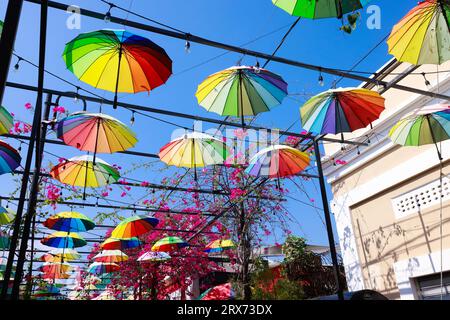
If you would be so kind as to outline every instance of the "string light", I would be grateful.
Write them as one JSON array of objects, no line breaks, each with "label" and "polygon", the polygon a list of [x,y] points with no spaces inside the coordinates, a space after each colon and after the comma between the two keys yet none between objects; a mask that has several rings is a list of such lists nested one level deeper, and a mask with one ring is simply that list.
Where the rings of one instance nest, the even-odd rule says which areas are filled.
[{"label": "string light", "polygon": [[20,67],[20,63],[23,59],[20,57],[18,57],[18,60],[14,67],[14,71],[17,72],[19,71]]},{"label": "string light", "polygon": [[323,70],[319,69],[319,75],[318,82],[321,87],[323,87],[325,85],[324,80],[322,73],[322,71]]},{"label": "string light", "polygon": [[111,20],[112,15],[111,14],[111,9],[116,6],[115,5],[111,3],[109,3],[109,7],[110,6],[107,12],[104,17],[104,19],[105,23],[109,23]]},{"label": "string light", "polygon": [[186,40],[185,45],[184,49],[185,47],[185,51],[188,55],[191,51],[191,44],[189,40],[190,34],[186,34]]},{"label": "string light", "polygon": [[422,75],[425,81],[425,85],[428,87],[432,86],[431,85],[430,81],[426,78],[426,75],[423,71]]},{"label": "string light", "polygon": [[130,121],[131,126],[134,125],[135,121],[135,112],[133,109]]},{"label": "string light", "polygon": [[74,97],[74,102],[77,103],[78,103],[79,99],[79,91],[80,87],[76,87],[76,93]]}]

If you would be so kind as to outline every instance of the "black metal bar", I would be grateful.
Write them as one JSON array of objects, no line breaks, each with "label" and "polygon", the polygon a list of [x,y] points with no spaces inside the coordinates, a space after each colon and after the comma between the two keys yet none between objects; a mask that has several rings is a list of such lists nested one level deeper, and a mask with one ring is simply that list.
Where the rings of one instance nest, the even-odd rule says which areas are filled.
[{"label": "black metal bar", "polygon": [[[19,300],[19,289],[23,274],[23,268],[26,256],[26,251],[28,247],[28,242],[30,234],[31,224],[36,211],[36,207],[39,190],[39,178],[42,162],[44,143],[41,142],[42,130],[41,119],[42,115],[43,93],[45,73],[46,39],[47,41],[47,25],[48,5],[47,0],[41,0],[40,21],[40,29],[39,58],[38,83],[38,90],[35,111],[39,119],[36,130],[36,145],[35,168],[31,184],[29,201],[28,204],[28,211],[25,216],[21,240],[19,254],[17,261],[14,281],[12,290],[11,299],[14,300]],[[49,94],[48,99],[47,110],[46,110],[48,118],[50,107],[51,97]]]},{"label": "black metal bar", "polygon": [[314,149],[316,160],[316,164],[319,176],[319,181],[322,201],[325,218],[331,257],[333,265],[333,269],[336,283],[337,291],[338,296],[339,300],[344,300],[343,291],[343,286],[341,280],[338,263],[334,237],[327,195],[326,191],[325,180],[322,167],[320,150],[318,141],[316,139],[314,142]]},{"label": "black metal bar", "polygon": [[[190,34],[168,30],[140,23],[134,21],[111,16],[111,22],[138,29],[178,39],[185,41],[188,35],[189,41],[196,43],[242,54],[252,56],[285,64],[309,70],[316,71],[350,79],[382,85],[387,85],[390,83],[358,75],[330,68],[318,66],[267,54],[211,40]],[[431,92],[396,84],[391,87],[400,90],[446,100],[450,100],[450,96]],[[102,13],[80,8],[80,14],[86,16],[97,19],[103,20],[105,15]],[[67,11],[68,5],[50,0],[48,5],[52,8],[64,11]],[[40,4],[42,0],[25,0],[32,3]]]},{"label": "black metal bar", "polygon": [[0,42],[0,56],[2,60],[0,64],[0,105],[2,104],[3,98],[11,61],[13,49],[18,28],[20,19],[21,9],[22,11],[23,0],[9,0],[6,13],[2,32]]}]

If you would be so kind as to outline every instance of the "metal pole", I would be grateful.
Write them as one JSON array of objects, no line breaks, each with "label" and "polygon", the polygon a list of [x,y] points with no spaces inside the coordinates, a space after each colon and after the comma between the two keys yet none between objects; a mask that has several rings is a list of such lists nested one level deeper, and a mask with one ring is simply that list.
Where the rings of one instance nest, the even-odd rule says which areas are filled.
[{"label": "metal pole", "polygon": [[328,237],[331,257],[333,265],[333,269],[337,288],[337,293],[339,300],[344,300],[343,292],[343,288],[340,276],[334,237],[332,225],[327,196],[324,176],[322,167],[320,150],[318,141],[314,139],[314,149],[316,160],[316,164],[318,172],[321,195],[324,213],[325,215],[326,226]]},{"label": "metal pole", "polygon": [[[47,27],[47,21],[48,5],[47,0],[42,0],[41,4],[40,19],[40,39],[39,58],[38,89],[35,113],[38,119],[36,126],[36,147],[35,168],[30,190],[30,195],[28,205],[28,211],[25,217],[21,241],[14,282],[11,296],[12,300],[19,300],[19,289],[23,274],[23,268],[26,256],[26,252],[28,248],[28,243],[31,225],[32,220],[35,214],[39,188],[39,177],[41,168],[44,143],[41,140],[42,126],[41,122],[43,98],[43,93],[45,70],[45,57],[46,49]],[[46,112],[49,111],[51,100],[50,94],[47,98],[47,108]]]},{"label": "metal pole", "polygon": [[18,28],[22,6],[24,1],[22,0],[9,0],[2,32],[0,43],[0,56],[2,60],[2,63],[0,63],[0,104],[2,103],[10,65],[12,56],[13,48]]}]

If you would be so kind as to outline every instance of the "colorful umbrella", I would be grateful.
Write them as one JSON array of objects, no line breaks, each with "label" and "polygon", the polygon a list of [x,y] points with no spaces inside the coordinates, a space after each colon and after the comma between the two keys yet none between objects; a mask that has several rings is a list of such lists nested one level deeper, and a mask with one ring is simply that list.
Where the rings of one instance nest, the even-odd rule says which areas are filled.
[{"label": "colorful umbrella", "polygon": [[127,261],[129,259],[127,255],[123,252],[119,250],[103,250],[102,252],[98,254],[93,258],[95,262],[111,263],[115,263]]},{"label": "colorful umbrella", "polygon": [[65,144],[75,147],[80,150],[89,151],[96,153],[113,153],[126,150],[133,147],[137,142],[135,134],[124,124],[118,120],[108,115],[99,113],[94,113],[78,112],[72,114],[58,122],[56,129],[57,135],[59,139],[63,140]]},{"label": "colorful umbrella", "polygon": [[2,174],[9,173],[13,172],[16,168],[20,166],[21,158],[19,152],[8,144],[2,141],[0,141],[0,175]]},{"label": "colorful umbrella", "polygon": [[225,143],[209,135],[197,132],[193,132],[173,140],[165,146],[161,148],[159,155],[160,159],[167,164],[181,167],[194,168],[223,163],[228,156],[229,152]]},{"label": "colorful umbrella", "polygon": [[267,70],[255,67],[243,66],[235,66],[211,75],[199,85],[196,94],[199,104],[207,110],[226,116],[230,116],[241,117],[242,124],[244,124],[243,116],[253,116],[268,111],[275,106],[280,104],[287,94],[287,83],[279,76]]},{"label": "colorful umbrella", "polygon": [[297,149],[284,145],[274,145],[260,151],[251,158],[249,165],[246,170],[246,173],[255,176],[259,176],[269,178],[278,178],[294,176],[304,170],[310,164],[310,159],[308,154]]},{"label": "colorful umbrella", "polygon": [[0,135],[1,135],[9,133],[11,128],[13,127],[14,123],[12,115],[2,106],[0,106]]},{"label": "colorful umbrella", "polygon": [[125,239],[108,238],[99,246],[104,250],[120,250],[131,249],[140,246],[142,243],[138,238],[134,237],[133,238]]},{"label": "colorful umbrella", "polygon": [[414,8],[396,25],[395,25],[387,42],[389,47],[389,53],[395,56],[398,61],[407,62],[415,65],[428,64],[434,64],[439,65],[449,60],[450,56],[450,2],[442,0],[427,0],[421,2]]},{"label": "colorful umbrella", "polygon": [[99,158],[96,159],[95,164],[93,157],[88,155],[76,157],[64,161],[52,168],[50,175],[55,179],[65,184],[82,187],[84,188],[83,193],[83,197],[85,199],[86,187],[96,188],[117,182],[120,177],[120,173],[113,167]]},{"label": "colorful umbrella", "polygon": [[73,248],[86,246],[87,242],[83,238],[76,233],[70,233],[59,231],[41,239],[41,243],[47,246],[58,248]]},{"label": "colorful umbrella", "polygon": [[66,273],[42,273],[44,274],[40,274],[40,278],[44,279],[44,280],[53,282],[58,279],[68,279],[72,276]]},{"label": "colorful umbrella", "polygon": [[235,293],[230,283],[224,283],[226,284],[219,285],[214,287],[207,290],[201,295],[198,298],[198,300],[231,300],[235,299]]},{"label": "colorful umbrella", "polygon": [[70,264],[66,263],[59,263],[47,262],[45,263],[39,267],[39,270],[47,274],[55,274],[66,273],[69,271],[73,270],[73,268]]},{"label": "colorful umbrella", "polygon": [[442,160],[441,154],[437,145],[437,143],[450,139],[450,105],[447,104],[443,105],[436,105],[424,107],[423,109],[416,113],[405,117],[392,127],[389,133],[390,138],[394,143],[406,146],[418,146],[430,144],[435,144],[438,152],[439,159]]},{"label": "colorful umbrella", "polygon": [[163,262],[171,259],[171,256],[168,254],[164,252],[156,252],[150,251],[142,254],[137,260],[137,261],[142,262]]},{"label": "colorful umbrella", "polygon": [[4,225],[9,224],[14,220],[15,216],[15,212],[8,208],[0,207],[0,225]]},{"label": "colorful umbrella", "polygon": [[126,219],[119,223],[116,227],[112,232],[111,237],[119,239],[128,239],[133,237],[137,237],[146,233],[150,231],[158,224],[159,220],[155,218],[147,216],[141,215],[137,215]]},{"label": "colorful umbrella", "polygon": [[159,240],[152,246],[151,250],[153,251],[164,252],[168,252],[183,248],[188,246],[188,243],[187,243],[182,239],[178,237],[174,236],[168,236],[170,237],[166,237]]},{"label": "colorful umbrella", "polygon": [[41,262],[42,261],[49,262],[56,262],[71,261],[76,260],[81,258],[81,256],[76,250],[67,248],[64,248],[60,249],[56,249],[52,250],[45,254],[40,257]]},{"label": "colorful umbrella", "polygon": [[84,215],[78,212],[61,212],[49,218],[45,221],[43,225],[48,228],[59,231],[72,232],[85,232],[94,229],[96,225],[93,221]]},{"label": "colorful umbrella", "polygon": [[210,253],[221,252],[227,249],[230,249],[236,247],[235,243],[232,240],[228,239],[218,239],[216,240],[215,240],[206,245],[206,249],[203,251]]},{"label": "colorful umbrella", "polygon": [[111,273],[119,270],[120,268],[120,266],[118,264],[114,263],[104,263],[94,262],[89,266],[87,270],[89,273],[96,274]]},{"label": "colorful umbrella", "polygon": [[329,90],[313,97],[304,104],[300,109],[302,123],[305,130],[312,132],[323,134],[335,134],[354,131],[366,127],[376,120],[384,110],[384,105],[385,99],[377,92],[361,88],[339,88]]},{"label": "colorful umbrella", "polygon": [[117,105],[117,92],[134,93],[145,91],[149,92],[155,88],[165,83],[172,73],[172,61],[163,49],[148,39],[135,35],[123,30],[101,30],[92,32],[80,34],[66,45],[63,56],[67,68],[82,81],[97,88],[109,91],[115,92],[114,109]]},{"label": "colorful umbrella", "polygon": [[292,15],[306,18],[315,19],[335,17],[340,18],[345,14],[353,12],[364,7],[370,0],[272,0],[272,3]]}]

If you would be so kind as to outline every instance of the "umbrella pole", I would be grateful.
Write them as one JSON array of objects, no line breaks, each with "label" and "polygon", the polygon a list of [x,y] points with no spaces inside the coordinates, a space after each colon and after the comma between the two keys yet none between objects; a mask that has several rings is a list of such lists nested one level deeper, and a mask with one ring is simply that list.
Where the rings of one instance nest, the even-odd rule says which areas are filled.
[{"label": "umbrella pole", "polygon": [[244,116],[243,103],[243,98],[242,83],[243,85],[242,76],[242,70],[239,70],[239,82],[240,94],[241,116],[241,120],[242,128],[246,127],[245,126]]},{"label": "umbrella pole", "polygon": [[115,90],[115,95],[114,100],[113,109],[117,109],[118,97],[118,92],[119,82],[121,63],[122,55],[123,51],[122,47],[122,43],[120,43],[119,46],[119,56],[118,67],[116,83]]},{"label": "umbrella pole", "polygon": [[87,200],[86,199],[86,192],[87,182],[87,178],[89,166],[89,161],[86,161],[86,166],[85,181],[83,191],[83,201]]},{"label": "umbrella pole", "polygon": [[93,165],[95,166],[97,151],[98,144],[98,140],[100,125],[100,121],[101,121],[99,117],[97,120],[96,136],[94,152],[93,161]]}]

